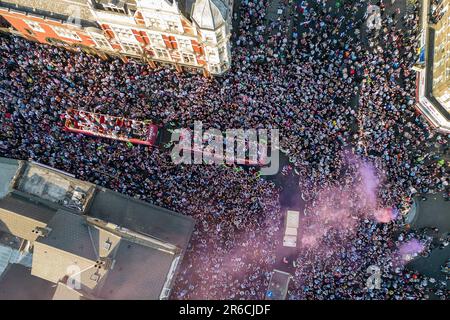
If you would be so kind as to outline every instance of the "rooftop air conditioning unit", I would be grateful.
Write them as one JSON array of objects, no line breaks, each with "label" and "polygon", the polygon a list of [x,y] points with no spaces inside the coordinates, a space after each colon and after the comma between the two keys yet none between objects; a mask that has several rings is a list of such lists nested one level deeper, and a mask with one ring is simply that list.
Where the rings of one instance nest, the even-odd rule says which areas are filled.
[{"label": "rooftop air conditioning unit", "polygon": [[46,238],[52,230],[51,228],[45,227],[37,227],[33,230],[34,234],[35,232],[38,236]]}]

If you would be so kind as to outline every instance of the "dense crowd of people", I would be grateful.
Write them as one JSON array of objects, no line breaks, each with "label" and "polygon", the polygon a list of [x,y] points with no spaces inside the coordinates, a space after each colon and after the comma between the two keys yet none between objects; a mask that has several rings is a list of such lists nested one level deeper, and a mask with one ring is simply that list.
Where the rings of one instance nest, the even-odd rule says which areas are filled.
[{"label": "dense crowd of people", "polygon": [[[234,16],[237,25],[233,39],[233,67],[224,77],[212,79],[192,74],[178,74],[168,69],[152,70],[149,66],[132,61],[126,64],[119,60],[105,61],[95,57],[6,35],[0,36],[0,155],[34,160],[74,174],[80,178],[194,217],[198,221],[172,294],[173,299],[262,299],[265,295],[272,271],[277,264],[277,250],[280,246],[283,218],[280,202],[280,188],[273,182],[259,176],[257,168],[242,169],[236,166],[174,165],[170,157],[170,150],[129,145],[118,141],[78,135],[63,131],[65,111],[71,108],[137,120],[150,119],[187,128],[200,120],[205,128],[280,128],[280,149],[288,155],[293,170],[299,177],[301,196],[306,204],[305,213],[317,225],[327,225],[330,217],[321,215],[323,203],[341,204],[351,227],[345,230],[336,215],[319,238],[302,243],[294,259],[295,268],[288,294],[288,299],[425,299],[432,282],[435,294],[443,298],[448,297],[442,283],[407,270],[397,250],[400,245],[412,239],[419,239],[425,249],[412,254],[425,254],[431,247],[430,239],[420,233],[406,232],[401,225],[401,213],[407,211],[415,194],[448,190],[448,170],[430,150],[434,141],[444,147],[448,142],[447,137],[434,134],[414,108],[415,74],[411,70],[415,57],[415,41],[418,19],[417,12],[382,11],[382,29],[369,32],[365,27],[364,12],[368,1],[349,0],[330,5],[326,0],[280,2],[283,14],[272,20],[266,16],[272,2],[265,0],[243,0]],[[373,167],[379,181],[371,205],[353,205],[361,199],[354,190],[365,178],[354,169],[366,164]],[[366,289],[367,268],[373,264],[382,268],[382,288],[377,290]],[[387,208],[400,214],[382,223],[373,218],[375,211]],[[362,161],[351,170],[347,160],[349,153]],[[337,188],[356,194],[346,198],[329,192]]]}]

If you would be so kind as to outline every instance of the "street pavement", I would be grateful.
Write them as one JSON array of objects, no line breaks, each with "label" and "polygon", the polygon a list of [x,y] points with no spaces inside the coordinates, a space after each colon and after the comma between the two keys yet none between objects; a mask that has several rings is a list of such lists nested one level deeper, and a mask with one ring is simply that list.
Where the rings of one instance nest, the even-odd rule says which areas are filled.
[{"label": "street pavement", "polygon": [[438,232],[426,232],[435,239],[433,242],[436,246],[427,257],[418,257],[408,264],[407,268],[418,271],[420,273],[434,278],[438,281],[446,281],[448,290],[450,288],[450,284],[445,274],[441,272],[441,266],[445,264],[450,258],[450,244],[443,248],[438,246],[443,242],[438,239],[450,235],[450,201],[445,200],[442,193],[427,195],[426,201],[422,201],[420,196],[415,198],[416,204],[416,213],[410,225],[412,230],[418,230],[438,228]]}]

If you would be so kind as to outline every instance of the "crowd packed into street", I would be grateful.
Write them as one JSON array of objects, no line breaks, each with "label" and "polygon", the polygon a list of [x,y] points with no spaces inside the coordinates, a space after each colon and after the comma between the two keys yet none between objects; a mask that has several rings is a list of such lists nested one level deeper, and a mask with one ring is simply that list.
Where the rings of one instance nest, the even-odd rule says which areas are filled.
[{"label": "crowd packed into street", "polygon": [[[137,120],[151,120],[187,128],[200,120],[205,128],[275,128],[280,129],[280,149],[287,154],[300,182],[301,196],[306,203],[305,215],[318,224],[328,225],[323,202],[342,207],[349,224],[332,223],[312,241],[302,242],[294,262],[295,268],[287,299],[424,299],[432,292],[442,298],[449,298],[443,283],[406,269],[398,248],[414,238],[422,243],[424,249],[413,254],[426,254],[430,249],[430,238],[407,230],[402,225],[402,214],[408,210],[414,195],[448,190],[448,169],[430,148],[436,144],[445,147],[449,138],[433,132],[425,121],[415,110],[415,73],[410,69],[415,62],[418,10],[383,12],[381,30],[366,30],[364,13],[368,2],[361,0],[327,1],[280,1],[284,11],[291,7],[292,13],[284,19],[268,21],[266,14],[270,0],[241,0],[239,11],[234,13],[233,66],[223,77],[211,78],[165,69],[152,69],[147,65],[132,61],[125,63],[118,59],[104,60],[87,54],[35,43],[9,35],[0,35],[0,156],[31,159],[74,174],[79,178],[193,217],[196,221],[196,227],[171,296],[175,299],[261,299],[265,296],[271,273],[277,262],[277,249],[280,245],[283,222],[283,211],[280,205],[280,187],[259,175],[257,168],[219,165],[177,165],[171,162],[170,150],[127,144],[119,141],[85,136],[64,131],[64,113],[71,108]],[[373,168],[377,181],[372,203],[366,204],[357,190],[366,177],[357,170],[366,166]],[[380,289],[367,289],[368,266],[380,266],[382,280]],[[374,217],[376,212],[386,208],[397,214],[382,222]],[[387,9],[396,1],[387,1]],[[356,160],[349,166],[349,157]]]}]

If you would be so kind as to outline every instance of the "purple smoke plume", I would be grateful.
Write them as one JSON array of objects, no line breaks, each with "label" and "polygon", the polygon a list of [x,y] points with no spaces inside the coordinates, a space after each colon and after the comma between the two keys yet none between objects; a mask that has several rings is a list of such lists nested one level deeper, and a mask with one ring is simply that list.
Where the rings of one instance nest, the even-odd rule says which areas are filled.
[{"label": "purple smoke plume", "polygon": [[391,208],[381,208],[377,194],[382,179],[377,176],[376,168],[370,163],[352,154],[345,154],[343,158],[348,171],[346,177],[342,179],[342,184],[327,187],[320,190],[316,193],[314,202],[307,206],[307,215],[301,224],[300,241],[303,246],[314,247],[320,240],[324,236],[332,229],[338,229],[342,234],[351,236],[355,232],[359,222],[367,218],[371,218],[381,223],[387,223],[396,218],[396,211]]},{"label": "purple smoke plume", "polygon": [[359,168],[359,174],[361,178],[360,186],[361,190],[357,190],[364,196],[363,200],[365,200],[367,206],[371,208],[376,207],[377,203],[377,192],[380,182],[378,178],[375,173],[375,169],[372,165],[361,160]]},{"label": "purple smoke plume", "polygon": [[406,263],[422,252],[425,248],[424,244],[419,241],[419,240],[415,239],[411,239],[411,240],[405,242],[400,245],[398,249],[398,254],[401,261],[401,262]]}]

